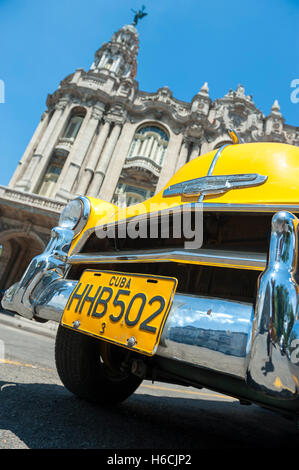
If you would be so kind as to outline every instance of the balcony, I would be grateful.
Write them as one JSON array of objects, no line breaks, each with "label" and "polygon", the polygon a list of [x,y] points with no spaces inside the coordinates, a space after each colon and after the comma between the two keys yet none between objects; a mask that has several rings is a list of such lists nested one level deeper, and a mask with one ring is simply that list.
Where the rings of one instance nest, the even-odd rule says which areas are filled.
[{"label": "balcony", "polygon": [[63,137],[62,139],[61,137],[55,147],[55,153],[62,156],[67,156],[69,153],[71,149],[75,139],[73,138],[67,138]]},{"label": "balcony", "polygon": [[149,173],[157,178],[159,177],[161,170],[161,166],[151,159],[143,156],[133,156],[135,157],[127,158],[126,160],[123,169],[126,170],[126,173],[132,175],[132,177],[134,173],[138,173],[143,171]]}]

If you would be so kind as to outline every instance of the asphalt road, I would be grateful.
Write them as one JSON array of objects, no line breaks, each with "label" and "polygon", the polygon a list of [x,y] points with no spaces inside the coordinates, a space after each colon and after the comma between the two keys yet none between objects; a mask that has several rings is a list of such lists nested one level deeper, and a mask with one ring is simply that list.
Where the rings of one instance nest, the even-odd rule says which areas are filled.
[{"label": "asphalt road", "polygon": [[4,357],[0,358],[0,449],[151,449],[159,451],[159,449],[187,450],[261,448],[267,449],[288,448],[297,448],[299,443],[299,434],[293,423],[271,412],[256,406],[241,406],[237,400],[206,390],[200,390],[159,383],[144,382],[133,396],[121,405],[111,408],[99,408],[76,398],[63,387],[55,370],[54,355],[54,333],[50,332],[46,334],[30,331],[16,325],[2,322],[0,317],[0,351],[4,349]]}]

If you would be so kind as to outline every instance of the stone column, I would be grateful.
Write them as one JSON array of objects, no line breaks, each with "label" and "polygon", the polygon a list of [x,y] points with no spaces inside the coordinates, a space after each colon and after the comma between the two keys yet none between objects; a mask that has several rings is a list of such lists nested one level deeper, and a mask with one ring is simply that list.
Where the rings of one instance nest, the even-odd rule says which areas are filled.
[{"label": "stone column", "polygon": [[[44,171],[45,167],[48,163],[48,158],[52,151],[54,143],[55,143],[65,123],[68,111],[67,100],[63,99],[58,102],[54,113],[42,137],[20,182],[16,183],[16,188],[21,190],[28,191],[32,188],[36,188],[40,173]],[[38,165],[41,161],[42,165]]]},{"label": "stone column", "polygon": [[100,159],[92,182],[89,190],[88,195],[96,197],[99,192],[101,187],[108,167],[114,150],[121,131],[122,125],[121,123],[116,122],[108,139]]},{"label": "stone column", "polygon": [[182,146],[180,150],[179,156],[176,167],[176,171],[177,171],[186,163],[188,155],[189,149],[189,142],[184,140]]},{"label": "stone column", "polygon": [[157,160],[157,155],[158,141],[159,140],[155,139],[154,140],[151,152],[151,159],[156,162]]},{"label": "stone column", "polygon": [[80,180],[78,188],[77,193],[82,195],[87,193],[86,192],[96,168],[108,135],[110,127],[110,123],[106,121],[100,129],[93,149],[90,155],[90,157],[87,163],[83,174]]},{"label": "stone column", "polygon": [[157,185],[156,189],[156,193],[162,189],[167,184],[170,179],[174,174],[176,170],[176,164],[182,139],[181,135],[172,134],[170,137],[169,143],[165,154],[159,179]]},{"label": "stone column", "polygon": [[104,66],[104,64],[106,61],[107,57],[106,53],[104,53],[101,58],[99,62],[97,67],[99,68]]},{"label": "stone column", "polygon": [[120,55],[114,62],[111,68],[111,71],[114,71],[116,74],[119,68],[122,57]]},{"label": "stone column", "polygon": [[106,172],[105,178],[103,182],[98,196],[103,199],[107,201],[111,201],[115,191],[124,164],[129,152],[136,130],[136,125],[129,122],[125,122],[119,139],[116,146]]},{"label": "stone column", "polygon": [[202,140],[201,149],[201,155],[202,155],[209,152],[213,150],[213,148],[214,140],[212,143],[208,143],[206,140]]},{"label": "stone column", "polygon": [[194,142],[193,147],[190,158],[190,161],[196,158],[200,155],[200,144],[196,142]]},{"label": "stone column", "polygon": [[9,183],[8,187],[14,188],[16,183],[22,176],[26,170],[29,162],[30,157],[33,153],[35,148],[36,148],[41,135],[45,130],[48,124],[49,115],[46,111],[42,116],[40,121],[32,137],[30,142],[27,147]]},{"label": "stone column", "polygon": [[142,145],[141,145],[139,154],[140,156],[144,156],[145,154],[146,147],[148,143],[148,139],[145,138],[142,143]]},{"label": "stone column", "polygon": [[140,150],[143,142],[139,139],[137,139],[133,152],[131,156],[132,158],[136,156],[140,155]]},{"label": "stone column", "polygon": [[150,156],[153,144],[154,138],[155,137],[151,136],[148,143],[146,150],[145,157],[149,158]]},{"label": "stone column", "polygon": [[103,105],[97,105],[91,110],[89,110],[82,125],[74,145],[69,155],[65,169],[58,182],[58,186],[57,197],[68,200],[72,193],[73,187],[87,153],[92,140],[95,134],[96,129],[98,125],[99,119],[101,119],[103,112]]}]

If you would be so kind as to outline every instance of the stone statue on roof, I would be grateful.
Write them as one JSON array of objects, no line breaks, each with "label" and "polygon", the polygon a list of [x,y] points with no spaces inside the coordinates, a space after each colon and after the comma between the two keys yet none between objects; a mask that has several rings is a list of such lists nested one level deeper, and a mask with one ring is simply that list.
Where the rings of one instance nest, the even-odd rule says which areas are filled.
[{"label": "stone statue on roof", "polygon": [[132,25],[135,26],[137,25],[138,21],[142,19],[142,18],[148,14],[148,13],[145,12],[145,6],[143,5],[141,9],[136,12],[136,11],[132,9],[133,13],[134,13],[134,17]]}]

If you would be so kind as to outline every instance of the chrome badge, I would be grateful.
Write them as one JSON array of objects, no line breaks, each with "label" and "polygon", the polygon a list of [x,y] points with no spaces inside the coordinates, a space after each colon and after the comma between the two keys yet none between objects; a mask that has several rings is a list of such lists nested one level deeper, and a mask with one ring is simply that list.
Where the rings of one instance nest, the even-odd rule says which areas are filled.
[{"label": "chrome badge", "polygon": [[175,184],[167,188],[163,193],[163,197],[176,196],[180,195],[187,197],[200,195],[206,195],[221,194],[233,189],[245,188],[260,185],[266,182],[267,176],[256,174],[237,174],[233,175],[228,175],[208,176],[194,179]]}]

